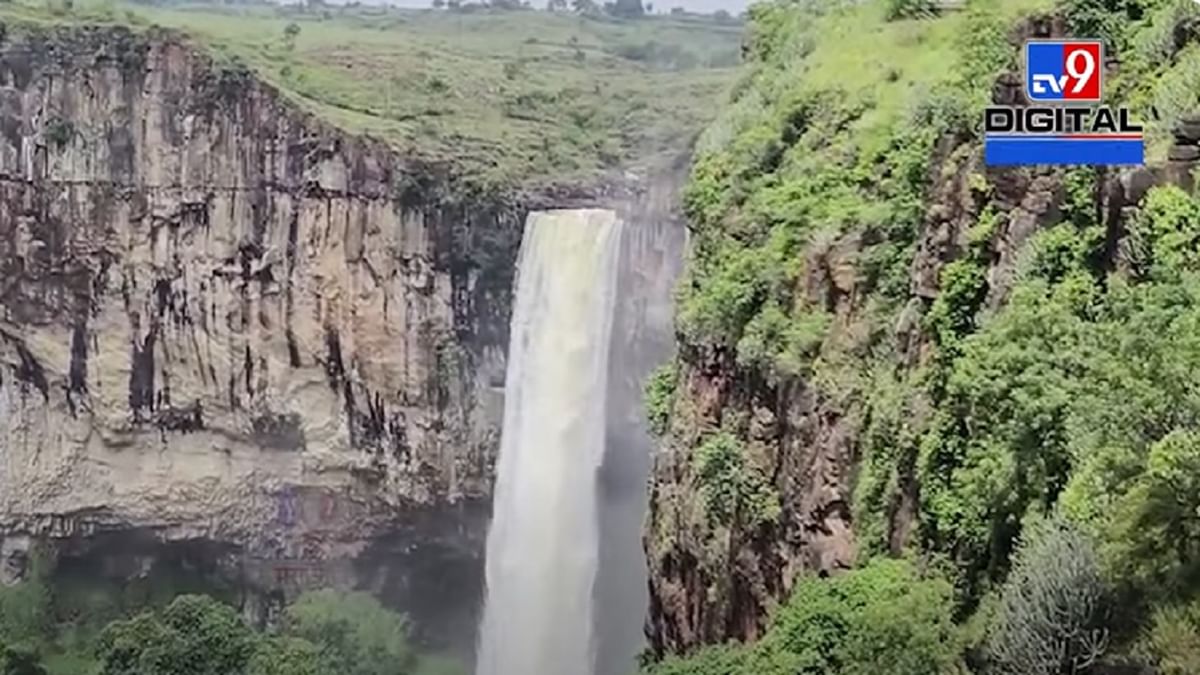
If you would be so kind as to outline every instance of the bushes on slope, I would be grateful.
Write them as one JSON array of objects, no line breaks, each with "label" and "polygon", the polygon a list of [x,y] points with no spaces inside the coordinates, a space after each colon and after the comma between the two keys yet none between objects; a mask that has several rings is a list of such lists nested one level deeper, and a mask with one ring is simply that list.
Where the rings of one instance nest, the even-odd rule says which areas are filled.
[{"label": "bushes on slope", "polygon": [[960,662],[961,643],[953,622],[953,589],[945,579],[918,570],[911,562],[900,560],[876,560],[865,567],[830,579],[810,577],[799,580],[788,602],[775,615],[772,628],[760,642],[752,646],[729,645],[706,648],[690,658],[670,658],[652,669],[653,675],[888,675],[934,675],[954,672]]},{"label": "bushes on slope", "polygon": [[[998,71],[1015,68],[1019,51],[1009,40],[1014,14],[1052,5],[978,0],[961,13],[929,21],[896,21],[876,27],[880,2],[801,17],[782,3],[757,7],[748,53],[759,59],[730,110],[703,142],[686,199],[696,250],[680,295],[680,325],[686,342],[733,352],[741,374],[807,378],[812,385],[832,381],[860,388],[844,398],[867,409],[854,514],[862,551],[877,553],[896,545],[886,524],[902,486],[913,487],[919,535],[906,543],[929,555],[946,554],[956,569],[954,615],[962,618],[1008,578],[1010,591],[1038,577],[1021,557],[1037,557],[1026,525],[1060,509],[1095,546],[1095,569],[1117,579],[1112,591],[1140,601],[1114,620],[1114,650],[1127,651],[1129,636],[1152,624],[1161,634],[1185,624],[1153,612],[1172,596],[1190,598],[1200,592],[1200,505],[1193,496],[1200,492],[1200,390],[1195,377],[1200,357],[1200,201],[1174,187],[1151,190],[1119,243],[1098,219],[1098,173],[1076,169],[1050,177],[1063,179],[1062,222],[1048,225],[1027,243],[1005,305],[985,307],[993,249],[987,218],[1002,218],[986,205],[991,188],[982,170],[970,186],[980,218],[966,253],[942,269],[941,292],[923,318],[938,350],[916,370],[897,369],[886,341],[908,294],[909,270],[924,208],[934,138],[943,130],[969,140]],[[1200,105],[1196,61],[1200,9],[1190,0],[1064,0],[1059,6],[1079,35],[1102,35],[1120,55],[1121,69],[1107,90],[1113,102],[1128,102],[1153,137],[1161,139],[1178,116]],[[865,245],[857,254],[854,317],[874,322],[852,354],[862,373],[828,372],[843,317],[818,333],[805,323],[819,311],[801,291],[809,252],[848,233],[863,233]],[[704,663],[725,664],[760,654],[758,648],[709,650]],[[838,22],[852,15],[874,47],[854,50]],[[942,168],[953,173],[971,159],[969,143]],[[913,68],[923,56],[938,58],[943,67]],[[947,41],[940,28],[953,25],[962,39]],[[836,62],[841,79],[824,76]]]},{"label": "bushes on slope", "polygon": [[1200,601],[1166,606],[1155,612],[1139,645],[1139,651],[1156,666],[1160,675],[1191,675],[1200,671]]},{"label": "bushes on slope", "polygon": [[989,672],[998,675],[1067,675],[1084,672],[1102,656],[1108,645],[1108,632],[1106,627],[1108,592],[1102,579],[1098,558],[1090,540],[1064,519],[1055,517],[1030,529],[1016,554],[1013,567],[1003,587],[994,626],[987,644]]},{"label": "bushes on slope", "polygon": [[695,470],[707,517],[712,526],[728,526],[736,522],[753,527],[777,519],[780,512],[779,497],[762,470],[749,461],[738,439],[728,432],[719,432],[706,439],[696,451],[694,460]]}]

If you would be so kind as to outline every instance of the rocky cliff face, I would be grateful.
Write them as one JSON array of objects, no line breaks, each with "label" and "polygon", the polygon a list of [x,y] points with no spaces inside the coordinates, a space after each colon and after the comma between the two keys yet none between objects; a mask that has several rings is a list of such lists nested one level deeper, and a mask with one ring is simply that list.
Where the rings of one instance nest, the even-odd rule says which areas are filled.
[{"label": "rocky cliff face", "polygon": [[[775,607],[786,598],[800,574],[830,575],[854,565],[860,547],[851,506],[869,420],[882,403],[867,401],[858,382],[833,382],[813,376],[780,378],[738,362],[731,348],[691,343],[681,336],[679,367],[671,424],[655,463],[645,541],[650,567],[651,606],[646,630],[656,653],[685,652],[703,644],[760,638]],[[934,358],[935,338],[923,320],[940,292],[941,271],[951,262],[972,254],[981,256],[987,284],[979,307],[994,309],[1004,304],[1012,287],[1020,254],[1033,234],[1063,220],[1066,171],[1062,168],[986,168],[978,141],[948,133],[935,143],[928,166],[926,203],[907,274],[907,301],[886,334],[887,371],[911,374]],[[810,243],[804,251],[799,296],[832,318],[825,346],[860,345],[870,340],[864,314],[870,310],[864,284],[869,264],[864,231],[851,227],[849,232]],[[1119,243],[1127,236],[1128,213],[1153,185],[1175,184],[1191,190],[1200,130],[1185,118],[1166,163],[1144,168],[1100,171],[1090,190],[1097,221],[1105,228],[1109,270],[1121,264]],[[715,522],[706,509],[705,478],[698,474],[697,448],[718,429],[735,433],[744,464],[728,475],[739,480],[750,467],[765,476],[764,492],[779,500],[756,518],[741,506],[730,522]],[[887,545],[897,555],[913,540],[920,496],[912,465],[895,477],[883,534]],[[1064,37],[1067,28],[1060,16],[1038,16],[1018,25],[1008,40],[1016,50],[1026,39]],[[996,105],[1026,105],[1019,72],[999,76],[992,94]],[[905,408],[899,413],[913,429],[926,423],[932,404],[919,393],[907,400],[881,402]],[[998,225],[975,253],[969,231],[986,207],[996,213]]]},{"label": "rocky cliff face", "polygon": [[[460,519],[446,508],[473,510],[488,493],[498,429],[512,272],[525,210],[514,199],[469,191],[437,167],[421,165],[369,140],[345,135],[309,116],[242,69],[221,67],[173,34],[104,30],[10,31],[0,58],[0,534],[10,579],[21,574],[23,554],[33,540],[56,541],[61,551],[85,551],[106,533],[139,530],[157,542],[213,541],[231,548],[241,574],[263,587],[287,588],[356,578],[351,563],[377,534],[412,555],[410,532],[437,546],[430,524],[449,518],[465,542],[481,539],[486,517]],[[381,587],[399,582],[359,573]]]}]

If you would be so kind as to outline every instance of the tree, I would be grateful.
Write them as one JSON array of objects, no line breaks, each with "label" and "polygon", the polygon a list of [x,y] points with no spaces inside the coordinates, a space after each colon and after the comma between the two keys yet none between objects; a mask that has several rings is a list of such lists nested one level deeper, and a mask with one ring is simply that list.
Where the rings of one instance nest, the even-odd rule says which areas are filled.
[{"label": "tree", "polygon": [[359,592],[346,593],[324,590],[304,594],[285,611],[283,629],[286,634],[303,639],[317,646],[321,653],[336,663],[338,672],[347,675],[393,675],[412,672],[418,662],[408,640],[408,622],[402,615],[389,611],[370,595]]},{"label": "tree", "polygon": [[1001,591],[999,605],[986,647],[991,672],[1001,675],[1071,675],[1084,672],[1105,653],[1108,643],[1108,633],[1105,625],[1107,592],[1101,576],[1098,558],[1091,541],[1063,517],[1057,515],[1030,527],[1015,555],[1013,567]]},{"label": "tree", "polygon": [[26,580],[11,586],[0,585],[0,645],[33,645],[41,643],[49,636],[53,627],[53,615],[51,591],[47,581],[44,565],[36,554],[29,561],[29,570]]},{"label": "tree", "polygon": [[577,13],[585,15],[594,15],[599,13],[599,6],[592,0],[571,0],[573,10]]},{"label": "tree", "polygon": [[610,4],[606,4],[606,7],[613,16],[624,18],[637,18],[645,15],[645,10],[642,4],[641,0],[615,0]]},{"label": "tree", "polygon": [[566,0],[548,0],[547,5],[547,10],[553,12],[567,10],[568,6]]},{"label": "tree", "polygon": [[445,7],[445,0],[432,0],[432,7],[435,9],[441,9]]},{"label": "tree", "polygon": [[1114,557],[1119,570],[1125,577],[1140,582],[1142,588],[1169,594],[1187,592],[1200,562],[1200,433],[1176,429],[1151,446],[1142,474],[1132,481],[1132,488],[1116,502],[1113,531]]},{"label": "tree", "polygon": [[300,26],[294,22],[289,22],[284,29],[285,46],[290,50],[294,48],[297,36],[300,34],[301,30]]},{"label": "tree", "polygon": [[232,608],[207,596],[181,595],[160,612],[145,611],[130,619],[111,623],[102,631],[98,640],[96,652],[100,665],[100,675],[227,675],[241,672],[254,649],[254,636]]},{"label": "tree", "polygon": [[315,645],[303,639],[291,637],[269,637],[259,641],[253,654],[249,659],[246,669],[246,675],[335,675],[338,671],[337,665],[324,661]]}]

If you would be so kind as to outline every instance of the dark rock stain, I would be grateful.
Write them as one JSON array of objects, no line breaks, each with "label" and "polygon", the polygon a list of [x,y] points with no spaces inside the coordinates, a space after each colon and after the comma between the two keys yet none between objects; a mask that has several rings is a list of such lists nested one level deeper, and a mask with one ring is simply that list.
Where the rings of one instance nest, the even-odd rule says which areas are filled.
[{"label": "dark rock stain", "polygon": [[73,416],[76,412],[76,397],[86,395],[87,391],[87,329],[85,320],[77,320],[73,329],[70,349],[71,357],[68,374],[68,381],[67,402]]},{"label": "dark rock stain", "polygon": [[325,334],[326,354],[323,364],[330,388],[336,392],[345,377],[345,371],[340,343],[340,336],[335,328],[327,325]]},{"label": "dark rock stain", "polygon": [[155,414],[153,423],[163,433],[170,431],[185,433],[190,433],[205,429],[202,405],[198,400],[189,405],[181,407],[166,406]]},{"label": "dark rock stain", "polygon": [[168,309],[174,310],[171,286],[171,281],[168,279],[157,279],[154,284],[153,293],[156,300],[157,315],[161,318]]},{"label": "dark rock stain", "polygon": [[273,209],[266,190],[258,190],[253,193],[251,205],[252,242],[257,247],[261,246]]},{"label": "dark rock stain", "polygon": [[235,372],[230,372],[228,383],[228,397],[230,408],[236,410],[240,408],[240,400],[236,392],[237,386],[237,376]]},{"label": "dark rock stain", "polygon": [[204,229],[208,229],[210,224],[210,218],[209,214],[212,195],[211,192],[203,202],[185,202],[181,204],[179,217],[181,225],[195,227],[200,227]]},{"label": "dark rock stain", "polygon": [[411,459],[411,451],[406,434],[406,418],[402,412],[395,412],[389,415],[382,395],[377,392],[367,399],[367,410],[365,414],[360,413],[355,421],[358,427],[357,439],[363,448],[379,451],[388,451],[397,461],[406,462]]},{"label": "dark rock stain", "polygon": [[155,407],[155,359],[154,352],[158,329],[157,324],[153,324],[143,343],[139,345],[135,336],[132,346],[129,391],[129,407],[136,414],[146,410],[153,411]]},{"label": "dark rock stain", "polygon": [[248,397],[252,399],[254,394],[253,385],[254,365],[250,346],[246,345],[244,349],[243,362],[243,366],[246,390]]},{"label": "dark rock stain", "polygon": [[289,362],[291,367],[298,368],[302,366],[301,358],[295,335],[290,326],[286,330],[286,339],[289,356]]},{"label": "dark rock stain", "polygon": [[137,160],[136,155],[136,145],[130,125],[112,125],[107,131],[107,144],[109,148],[109,173],[116,180],[123,183],[131,181],[134,175]]},{"label": "dark rock stain", "polygon": [[302,421],[300,415],[294,413],[284,414],[266,413],[253,418],[252,423],[255,442],[263,448],[283,450],[303,450],[306,442],[302,427]]},{"label": "dark rock stain", "polygon": [[49,386],[43,366],[28,350],[25,344],[21,341],[9,341],[13,343],[19,362],[15,369],[14,374],[18,381],[26,385],[31,385],[41,393],[45,402],[49,402]]}]

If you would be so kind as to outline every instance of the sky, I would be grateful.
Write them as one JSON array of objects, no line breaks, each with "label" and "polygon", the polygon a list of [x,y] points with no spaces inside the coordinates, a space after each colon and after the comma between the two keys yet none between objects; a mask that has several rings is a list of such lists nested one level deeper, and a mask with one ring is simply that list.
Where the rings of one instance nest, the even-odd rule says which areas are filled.
[{"label": "sky", "polygon": [[[660,0],[661,4],[667,8],[681,6],[688,10],[692,11],[708,13],[720,9],[724,9],[732,13],[738,13],[745,9],[749,3],[747,0]],[[654,3],[657,6],[659,2]]]},{"label": "sky", "polygon": [[[710,13],[719,9],[724,9],[736,15],[747,7],[751,0],[652,0],[658,11],[665,11],[673,7],[679,6],[691,11],[705,13]],[[429,0],[386,0],[386,4],[402,7],[419,8],[427,8],[430,4]],[[364,0],[364,4],[385,4],[385,0]],[[534,6],[544,6],[546,0],[530,0]],[[340,0],[331,0],[337,4]]]}]

